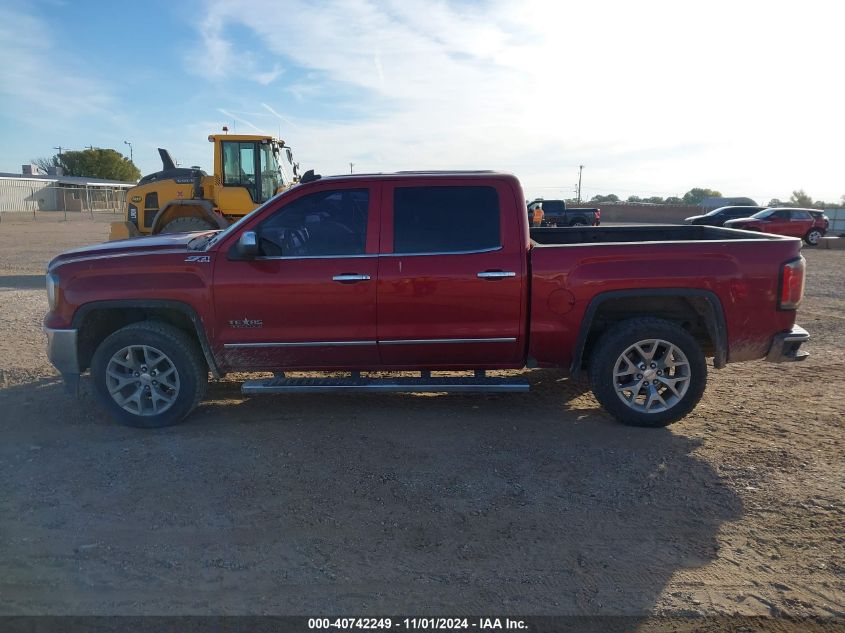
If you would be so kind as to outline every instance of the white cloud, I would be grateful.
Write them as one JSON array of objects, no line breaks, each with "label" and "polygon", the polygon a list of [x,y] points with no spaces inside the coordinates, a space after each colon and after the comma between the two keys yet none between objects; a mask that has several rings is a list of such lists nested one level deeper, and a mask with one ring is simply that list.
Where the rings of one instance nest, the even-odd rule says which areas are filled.
[{"label": "white cloud", "polygon": [[343,173],[350,162],[371,171],[417,168],[494,168],[516,172],[530,194],[571,193],[579,162],[585,164],[585,192],[679,194],[696,185],[715,187],[727,194],[786,197],[793,188],[803,188],[818,198],[836,199],[845,191],[838,154],[845,141],[839,109],[845,95],[840,79],[842,55],[838,41],[842,12],[837,3],[715,0],[704,4],[667,1],[573,3],[497,0],[490,3],[392,0],[381,3],[345,0],[324,4],[267,0],[218,0],[209,5],[201,36],[213,74],[237,67],[238,54],[226,38],[230,26],[246,27],[261,42],[262,61],[314,70],[311,79],[284,84],[285,74],[272,76],[292,97],[288,105],[266,98],[272,108],[289,112],[298,100],[335,99],[338,87],[351,86],[357,96],[340,104],[351,113],[348,120],[330,121],[291,117],[299,127],[289,137],[303,166],[327,173]]},{"label": "white cloud", "polygon": [[30,14],[8,6],[0,6],[0,70],[0,93],[4,100],[3,114],[13,119],[41,126],[63,124],[75,119],[93,115],[114,120],[111,110],[113,98],[107,84],[84,71],[74,67],[72,56],[60,55],[56,52],[52,33],[41,20]]}]

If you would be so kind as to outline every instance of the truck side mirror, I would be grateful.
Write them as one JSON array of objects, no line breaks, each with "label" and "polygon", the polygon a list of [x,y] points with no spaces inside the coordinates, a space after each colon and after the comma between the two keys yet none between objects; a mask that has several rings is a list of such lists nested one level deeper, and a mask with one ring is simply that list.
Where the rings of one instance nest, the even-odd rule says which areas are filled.
[{"label": "truck side mirror", "polygon": [[240,236],[236,248],[239,256],[245,259],[251,259],[259,255],[258,240],[256,232],[252,231],[245,231]]}]

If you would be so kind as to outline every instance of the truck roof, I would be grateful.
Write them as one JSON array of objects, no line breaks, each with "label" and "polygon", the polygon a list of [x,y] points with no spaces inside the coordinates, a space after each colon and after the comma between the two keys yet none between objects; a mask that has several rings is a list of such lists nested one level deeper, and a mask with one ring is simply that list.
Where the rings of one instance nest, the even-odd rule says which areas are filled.
[{"label": "truck roof", "polygon": [[418,171],[377,172],[371,173],[349,174],[340,174],[320,177],[323,180],[389,179],[415,177],[423,177],[442,178],[446,177],[463,178],[516,178],[513,174],[491,170],[422,170]]}]

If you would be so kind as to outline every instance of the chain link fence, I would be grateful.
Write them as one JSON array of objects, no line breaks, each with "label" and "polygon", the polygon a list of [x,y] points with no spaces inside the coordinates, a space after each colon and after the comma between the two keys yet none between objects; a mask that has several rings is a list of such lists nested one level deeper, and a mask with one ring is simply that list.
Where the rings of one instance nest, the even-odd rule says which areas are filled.
[{"label": "chain link fence", "polygon": [[121,214],[125,211],[126,195],[126,188],[104,186],[62,185],[34,180],[20,179],[22,180],[0,180],[0,219],[14,217],[18,218],[29,217],[35,219],[42,216],[57,216],[66,220],[83,215],[90,216],[93,220],[94,214]]}]

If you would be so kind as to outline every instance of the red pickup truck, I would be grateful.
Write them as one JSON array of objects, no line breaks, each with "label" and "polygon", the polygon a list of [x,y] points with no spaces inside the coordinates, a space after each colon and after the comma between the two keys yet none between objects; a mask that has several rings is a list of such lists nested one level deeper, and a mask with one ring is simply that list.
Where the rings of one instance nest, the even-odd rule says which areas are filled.
[{"label": "red pickup truck", "polygon": [[768,208],[749,216],[730,220],[724,223],[724,227],[754,231],[758,231],[801,238],[810,246],[817,246],[829,227],[829,219],[820,210],[796,208]]},{"label": "red pickup truck", "polygon": [[[772,361],[802,360],[807,354],[798,348],[810,336],[794,322],[803,293],[805,264],[798,239],[705,226],[529,228],[522,188],[514,176],[491,172],[415,173],[326,177],[292,187],[224,230],[110,242],[61,254],[49,264],[47,278],[49,310],[44,322],[50,359],[73,389],[89,367],[96,393],[106,409],[120,422],[147,428],[177,423],[202,399],[210,372],[216,378],[230,372],[275,372],[275,376],[244,382],[244,393],[325,392],[356,390],[412,392],[527,391],[529,384],[519,376],[487,376],[486,370],[557,367],[588,376],[597,399],[620,421],[639,426],[663,426],[685,416],[703,395],[707,374],[705,356],[719,369],[732,362],[765,358]],[[344,377],[295,378],[284,371],[344,372]],[[382,377],[389,371],[418,372],[418,377]],[[450,370],[450,376],[432,376],[435,370]]]}]

